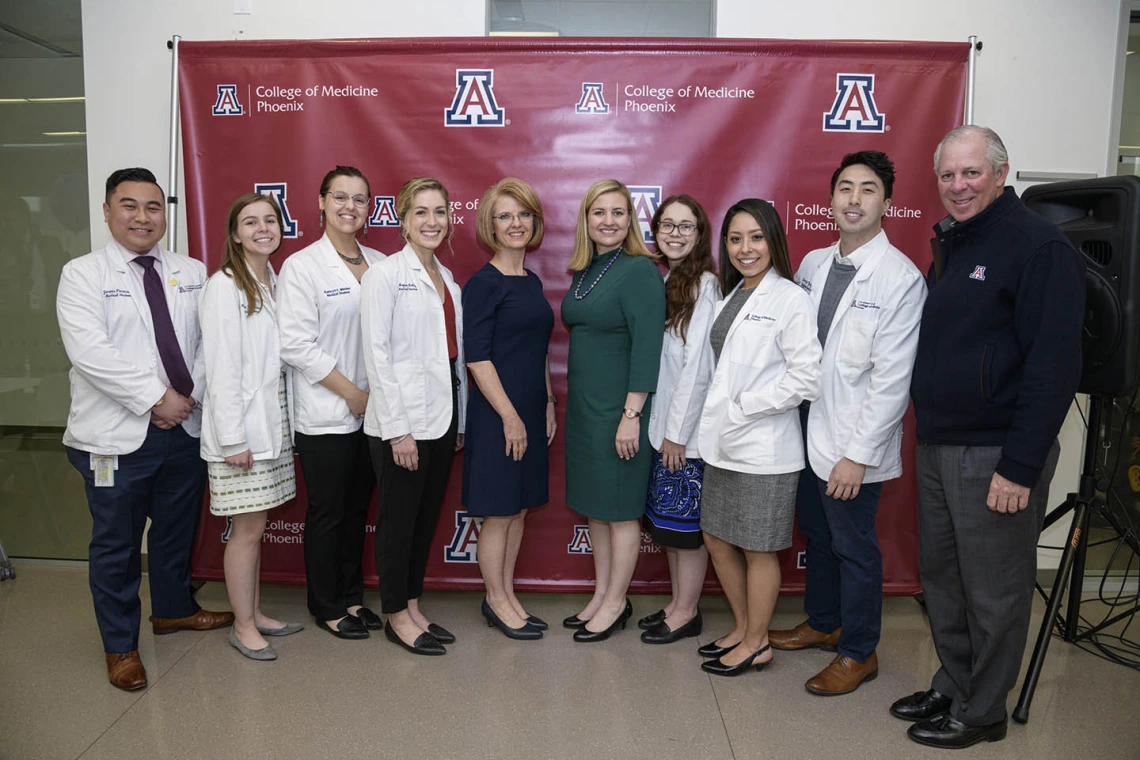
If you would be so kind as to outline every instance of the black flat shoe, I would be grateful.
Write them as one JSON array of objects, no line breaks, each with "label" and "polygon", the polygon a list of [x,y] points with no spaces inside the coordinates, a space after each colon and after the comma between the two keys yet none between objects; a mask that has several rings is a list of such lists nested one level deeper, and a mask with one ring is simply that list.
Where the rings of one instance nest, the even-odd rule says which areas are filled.
[{"label": "black flat shoe", "polygon": [[537,630],[544,631],[548,629],[548,623],[541,618],[534,615],[527,615],[527,622]]},{"label": "black flat shoe", "polygon": [[389,623],[384,626],[384,632],[387,639],[414,654],[432,656],[446,655],[446,650],[438,640],[430,633],[421,633],[412,645],[405,643],[398,635]]},{"label": "black flat shoe", "polygon": [[619,628],[624,629],[633,612],[631,602],[627,599],[625,608],[615,621],[606,629],[598,632],[590,631],[583,626],[573,634],[574,641],[582,643],[600,641],[607,639]]},{"label": "black flat shoe", "polygon": [[535,640],[543,637],[542,631],[534,627],[529,621],[519,628],[511,628],[497,615],[485,599],[481,607],[481,611],[488,624],[488,627],[496,627],[509,638],[519,640]]},{"label": "black flat shoe", "polygon": [[738,645],[724,646],[718,645],[714,639],[713,641],[698,648],[697,652],[701,657],[710,658],[718,658],[733,650]]},{"label": "black flat shoe", "polygon": [[758,671],[763,670],[771,661],[754,664],[754,659],[770,649],[770,645],[766,645],[735,666],[729,666],[722,663],[720,659],[704,661],[701,665],[702,670],[711,674],[723,676],[738,676],[754,667]]},{"label": "black flat shoe", "polygon": [[649,615],[642,617],[638,622],[638,627],[643,630],[649,630],[665,620],[666,616],[664,609],[662,609]]},{"label": "black flat shoe", "polygon": [[924,692],[916,692],[893,703],[890,708],[890,713],[899,719],[911,721],[919,721],[926,720],[949,710],[953,699],[932,689]]},{"label": "black flat shoe", "polygon": [[1007,720],[981,726],[973,726],[962,723],[945,712],[914,724],[907,731],[909,738],[918,743],[938,748],[961,749],[983,741],[992,742],[999,741],[1005,738],[1007,733]]},{"label": "black flat shoe", "polygon": [[370,609],[366,607],[360,607],[355,616],[364,627],[369,630],[380,630],[385,626],[380,616]]},{"label": "black flat shoe", "polygon": [[573,615],[564,619],[562,622],[563,628],[574,629],[580,629],[584,628],[588,621],[580,619],[577,615]]},{"label": "black flat shoe", "polygon": [[439,643],[446,644],[455,643],[456,637],[450,632],[441,626],[434,623],[430,623],[427,632],[433,636]]},{"label": "black flat shoe", "polygon": [[696,616],[676,630],[671,630],[663,620],[653,627],[641,633],[641,639],[644,643],[653,644],[666,644],[675,642],[684,638],[700,636],[703,626],[703,620],[699,611]]},{"label": "black flat shoe", "polygon": [[369,638],[369,632],[358,619],[350,615],[347,615],[337,623],[335,627],[329,625],[327,621],[321,620],[316,620],[317,627],[327,631],[337,637],[343,639],[357,640]]}]

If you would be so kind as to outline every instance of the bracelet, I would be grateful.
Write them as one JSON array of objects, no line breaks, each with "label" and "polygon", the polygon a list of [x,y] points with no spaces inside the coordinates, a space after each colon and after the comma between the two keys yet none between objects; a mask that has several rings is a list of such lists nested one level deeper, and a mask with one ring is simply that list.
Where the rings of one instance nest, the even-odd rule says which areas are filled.
[{"label": "bracelet", "polygon": [[557,397],[554,395],[548,395],[547,399],[549,404],[556,404],[557,402]]},{"label": "bracelet", "polygon": [[394,446],[400,443],[404,440],[409,437],[410,433],[407,433],[399,438],[392,441],[390,445]]}]

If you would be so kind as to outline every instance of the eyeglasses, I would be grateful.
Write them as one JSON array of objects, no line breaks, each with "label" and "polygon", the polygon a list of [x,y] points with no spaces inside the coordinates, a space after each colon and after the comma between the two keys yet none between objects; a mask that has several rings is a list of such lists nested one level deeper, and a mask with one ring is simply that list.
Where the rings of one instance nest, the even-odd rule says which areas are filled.
[{"label": "eyeglasses", "polygon": [[658,232],[664,234],[671,234],[676,230],[683,236],[687,236],[693,234],[697,229],[697,225],[690,223],[675,224],[670,222],[661,222],[658,226]]},{"label": "eyeglasses", "polygon": [[369,203],[369,197],[362,195],[357,195],[351,196],[342,192],[332,192],[327,194],[337,206],[345,206],[350,200],[357,207],[362,208],[367,207]]},{"label": "eyeglasses", "polygon": [[528,222],[532,220],[534,215],[528,211],[522,211],[517,214],[505,213],[497,214],[494,218],[501,223],[508,224],[516,220],[520,222]]}]

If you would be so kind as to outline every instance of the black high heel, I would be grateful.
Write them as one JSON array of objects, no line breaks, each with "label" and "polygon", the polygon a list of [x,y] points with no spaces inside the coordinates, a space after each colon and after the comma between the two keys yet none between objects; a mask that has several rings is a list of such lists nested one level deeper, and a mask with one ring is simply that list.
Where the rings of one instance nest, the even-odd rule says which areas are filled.
[{"label": "black high heel", "polygon": [[528,622],[519,628],[511,628],[497,615],[486,600],[484,599],[480,610],[487,621],[489,627],[496,627],[509,638],[517,640],[535,640],[543,637],[542,631],[534,627]]},{"label": "black high heel", "polygon": [[539,631],[544,631],[548,629],[548,623],[540,617],[533,615],[528,615],[526,619],[529,624]]},{"label": "black high heel", "polygon": [[739,644],[725,646],[717,645],[715,638],[714,640],[698,648],[697,652],[701,657],[708,658],[718,658],[731,651]]},{"label": "black high heel", "polygon": [[563,628],[574,629],[580,629],[584,628],[588,621],[580,619],[577,615],[566,617],[562,622]]},{"label": "black high heel", "polygon": [[735,666],[728,666],[722,663],[720,659],[704,661],[701,665],[702,670],[711,674],[726,676],[738,676],[754,667],[758,671],[763,670],[771,661],[754,664],[755,658],[770,650],[770,645],[766,645]]},{"label": "black high heel", "polygon": [[607,629],[598,632],[590,631],[583,626],[573,634],[574,641],[582,643],[600,641],[607,639],[619,628],[624,629],[628,620],[632,616],[633,610],[631,602],[627,598],[625,607],[623,611],[618,617]]}]

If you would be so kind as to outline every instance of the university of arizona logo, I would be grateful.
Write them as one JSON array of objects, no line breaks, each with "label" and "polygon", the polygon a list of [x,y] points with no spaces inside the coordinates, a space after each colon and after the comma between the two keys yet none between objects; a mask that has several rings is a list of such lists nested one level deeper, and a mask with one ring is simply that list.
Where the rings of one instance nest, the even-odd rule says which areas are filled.
[{"label": "university of arizona logo", "polygon": [[633,212],[639,222],[644,243],[653,243],[651,221],[659,206],[662,198],[662,186],[632,186],[628,186],[633,202]]},{"label": "university of arizona logo", "polygon": [[237,96],[237,87],[233,84],[221,84],[217,86],[217,98],[212,110],[212,115],[217,116],[240,116],[244,114],[244,109]]},{"label": "university of arizona logo", "polygon": [[878,111],[874,98],[874,74],[845,74],[839,73],[836,79],[836,95],[831,109],[823,115],[823,131],[854,132],[876,132],[881,133],[885,131],[884,114]]},{"label": "university of arizona logo", "polygon": [[575,525],[573,537],[566,550],[570,554],[592,554],[592,545],[588,525]]},{"label": "university of arizona logo", "polygon": [[451,106],[445,109],[445,127],[502,127],[505,123],[505,111],[496,102],[493,87],[494,69],[456,69],[456,92]]},{"label": "university of arizona logo", "polygon": [[602,83],[584,83],[582,85],[582,95],[575,108],[575,112],[579,114],[610,114],[610,108],[604,97]]},{"label": "university of arizona logo", "polygon": [[444,561],[448,563],[477,563],[477,543],[482,524],[482,518],[472,516],[464,512],[455,512],[455,519],[456,526],[450,544],[445,548]]},{"label": "university of arizona logo", "polygon": [[254,192],[272,197],[277,203],[280,209],[282,217],[282,238],[296,239],[299,235],[297,222],[291,216],[287,203],[287,182],[272,182],[270,183],[255,183]]},{"label": "university of arizona logo", "polygon": [[806,551],[801,551],[797,553],[796,560],[796,565],[797,569],[807,569],[807,562]]},{"label": "university of arizona logo", "polygon": [[221,535],[221,543],[228,543],[228,539],[231,533],[232,527],[232,517],[225,517],[225,526]]},{"label": "university of arizona logo", "polygon": [[395,208],[395,196],[375,196],[374,201],[374,210],[368,221],[369,225],[375,227],[399,227],[400,223]]},{"label": "university of arizona logo", "polygon": [[979,281],[983,281],[986,279],[985,274],[986,266],[977,265],[969,276],[971,278]]}]

